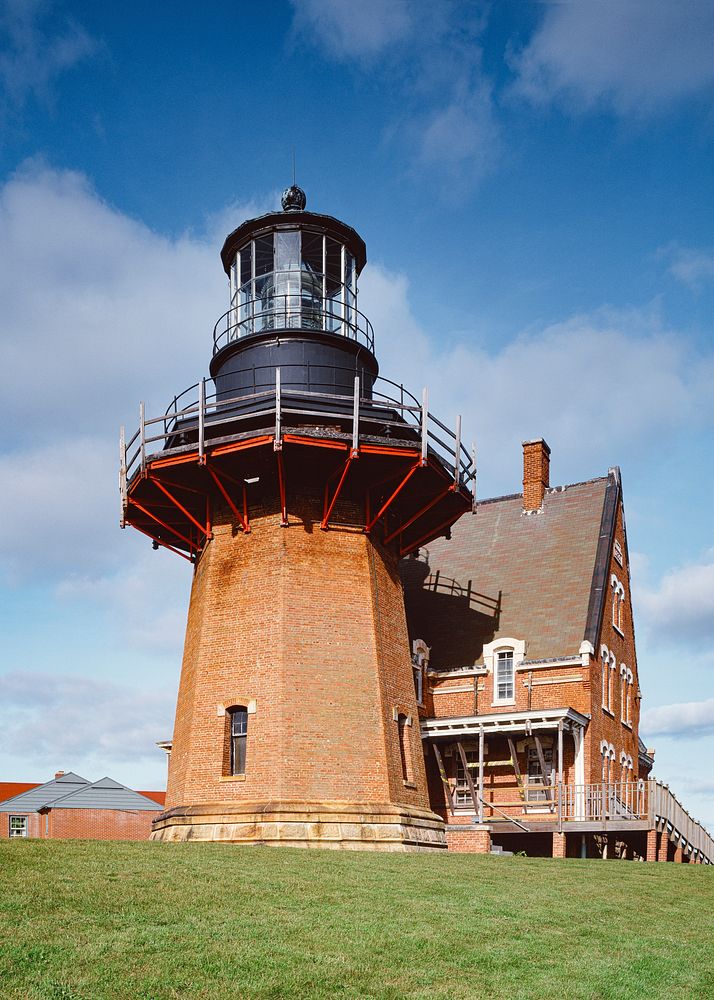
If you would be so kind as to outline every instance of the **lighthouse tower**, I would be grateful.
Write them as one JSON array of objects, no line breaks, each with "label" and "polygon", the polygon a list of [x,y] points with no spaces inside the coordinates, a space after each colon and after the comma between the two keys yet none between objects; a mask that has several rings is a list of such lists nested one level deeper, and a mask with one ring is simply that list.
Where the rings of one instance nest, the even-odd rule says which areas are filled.
[{"label": "lighthouse tower", "polygon": [[283,209],[245,222],[227,237],[220,256],[230,284],[230,307],[214,328],[210,376],[175,398],[164,415],[150,416],[141,404],[139,428],[130,440],[121,439],[122,520],[192,563],[193,579],[169,768],[166,810],[153,822],[153,840],[199,840],[298,846],[394,850],[444,848],[443,822],[429,808],[415,684],[397,561],[442,534],[472,505],[473,463],[460,443],[460,426],[451,429],[428,412],[426,390],[417,398],[401,385],[380,377],[371,324],[357,308],[357,279],[366,262],[365,243],[353,229],[335,218],[307,211],[305,193],[294,185],[283,194]]}]

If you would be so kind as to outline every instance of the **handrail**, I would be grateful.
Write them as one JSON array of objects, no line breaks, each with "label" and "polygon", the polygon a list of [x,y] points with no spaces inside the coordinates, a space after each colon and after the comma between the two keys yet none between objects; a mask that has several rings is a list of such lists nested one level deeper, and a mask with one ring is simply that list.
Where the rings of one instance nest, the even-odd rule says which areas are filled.
[{"label": "handrail", "polygon": [[653,823],[664,823],[672,827],[672,838],[677,840],[685,851],[697,853],[709,863],[714,863],[714,839],[700,822],[694,819],[682,805],[666,784],[656,779],[649,779],[650,793],[650,817]]},{"label": "handrail", "polygon": [[258,297],[234,305],[221,316],[215,324],[213,334],[213,355],[229,344],[244,337],[273,331],[306,329],[312,332],[323,332],[343,336],[364,343],[373,353],[374,349],[374,333],[369,319],[353,305],[339,299],[304,297],[297,288],[294,292]]},{"label": "handrail", "polygon": [[[335,389],[318,380],[311,382],[308,388],[290,385],[289,371],[291,367],[305,370],[305,365],[286,365],[287,377],[283,374],[281,408],[282,416],[300,417],[306,415],[334,422],[344,408],[344,419],[354,420],[353,413],[356,407],[361,424],[372,422],[388,432],[414,439],[415,445],[428,440],[430,453],[439,460],[448,476],[454,480],[454,487],[466,487],[473,481],[475,472],[470,455],[459,439],[458,430],[452,431],[419,404],[417,398],[402,385],[380,377],[372,381],[370,396],[364,396],[357,381],[354,396],[320,389]],[[167,447],[190,447],[189,442],[170,443],[177,435],[202,430],[204,447],[209,447],[216,430],[231,425],[231,432],[236,433],[236,425],[259,416],[275,416],[277,404],[275,380],[277,369],[261,365],[256,370],[259,375],[263,367],[272,374],[271,384],[253,376],[254,392],[244,392],[228,397],[218,395],[213,380],[208,379],[194,384],[175,397],[161,416],[147,417],[141,408],[139,429],[123,446],[122,483],[128,482],[136,471],[138,457],[145,463],[147,446],[157,444]],[[444,432],[438,437],[430,427],[436,423]],[[129,451],[138,439],[140,445],[134,452]],[[304,399],[305,407],[299,405]]]}]

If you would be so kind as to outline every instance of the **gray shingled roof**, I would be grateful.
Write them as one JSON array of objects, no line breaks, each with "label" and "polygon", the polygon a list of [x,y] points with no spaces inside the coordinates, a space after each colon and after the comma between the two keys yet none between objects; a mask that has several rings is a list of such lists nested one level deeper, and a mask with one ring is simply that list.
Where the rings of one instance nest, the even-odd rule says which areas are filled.
[{"label": "gray shingled roof", "polygon": [[0,812],[34,812],[51,804],[58,799],[90,785],[88,780],[72,772],[68,772],[59,778],[54,779],[0,803]]},{"label": "gray shingled roof", "polygon": [[0,812],[36,812],[43,808],[62,809],[80,808],[85,809],[109,809],[129,811],[143,810],[159,812],[163,809],[157,802],[107,777],[92,783],[71,772],[59,778],[0,803]]},{"label": "gray shingled roof", "polygon": [[410,637],[423,638],[431,648],[430,666],[437,669],[455,668],[480,662],[484,644],[503,636],[527,640],[526,658],[539,659],[576,655],[597,610],[590,596],[598,584],[596,572],[606,493],[617,485],[614,475],[547,491],[540,512],[524,515],[521,494],[481,502],[475,515],[465,514],[453,527],[451,540],[435,540],[420,555],[402,562]]},{"label": "gray shingled roof", "polygon": [[75,808],[87,809],[142,810],[161,812],[162,808],[158,803],[123,785],[108,777],[104,777],[98,781],[82,788],[53,803],[51,808],[58,809],[66,809]]}]

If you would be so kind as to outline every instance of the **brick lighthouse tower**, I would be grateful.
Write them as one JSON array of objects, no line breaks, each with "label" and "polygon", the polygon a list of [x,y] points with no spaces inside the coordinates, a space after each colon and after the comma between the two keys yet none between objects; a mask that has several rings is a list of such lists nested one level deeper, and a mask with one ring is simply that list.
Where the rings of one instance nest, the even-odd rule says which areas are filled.
[{"label": "brick lighthouse tower", "polygon": [[164,812],[153,822],[153,840],[203,840],[281,845],[407,850],[445,847],[443,822],[429,808],[413,671],[397,560],[447,531],[472,504],[473,464],[460,442],[459,422],[452,431],[428,412],[426,390],[418,400],[402,386],[379,377],[371,324],[356,308],[357,279],[366,262],[365,243],[352,228],[332,217],[306,211],[305,193],[294,185],[283,194],[283,210],[245,222],[227,237],[220,256],[230,283],[230,308],[215,326],[210,376],[176,398],[164,415],[150,418],[140,406],[140,426],[130,441],[121,440],[122,520],[193,563],[193,578]]}]

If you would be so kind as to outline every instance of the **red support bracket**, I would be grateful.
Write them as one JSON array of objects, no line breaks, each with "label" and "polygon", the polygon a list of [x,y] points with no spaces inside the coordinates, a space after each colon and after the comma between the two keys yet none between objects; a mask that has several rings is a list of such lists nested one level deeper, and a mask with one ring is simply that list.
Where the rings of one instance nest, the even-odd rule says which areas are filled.
[{"label": "red support bracket", "polygon": [[282,450],[277,450],[276,453],[278,469],[278,474],[280,494],[281,514],[281,527],[288,527],[289,523],[287,518],[286,501],[285,476]]},{"label": "red support bracket", "polygon": [[398,535],[402,533],[449,494],[453,491],[453,487],[449,486],[441,492],[419,510],[400,527],[384,538],[384,545],[388,544]]},{"label": "red support bracket", "polygon": [[151,510],[144,506],[134,499],[130,498],[129,503],[134,506],[151,519],[177,537],[182,541],[187,544],[192,553],[195,547],[191,538],[184,535],[170,525],[163,521],[155,514]]},{"label": "red support bracket", "polygon": [[150,481],[154,483],[195,526],[200,531],[209,539],[213,536],[210,530],[210,525],[206,526],[202,525],[171,493],[163,484],[159,479],[149,476]]},{"label": "red support bracket", "polygon": [[365,527],[365,532],[369,533],[375,525],[381,518],[391,505],[399,494],[405,487],[417,470],[421,467],[420,461],[413,465],[397,487],[372,519]]},{"label": "red support bracket", "polygon": [[171,545],[163,541],[151,533],[132,522],[132,527],[149,537],[155,544],[166,548],[170,551],[177,554],[190,562],[193,562],[192,557]]},{"label": "red support bracket", "polygon": [[[211,476],[228,505],[238,521],[243,531],[246,532],[246,519],[235,504],[223,484],[217,472],[211,466],[208,462],[205,462],[205,467]],[[244,507],[245,505],[245,483],[244,485]]]},{"label": "red support bracket", "polygon": [[424,542],[437,537],[440,531],[453,525],[460,515],[453,515],[449,518],[435,527],[429,532],[421,537],[417,540],[400,549],[400,557],[404,556],[418,548]]},{"label": "red support bracket", "polygon": [[328,489],[327,483],[325,489],[325,507],[323,519],[320,526],[322,530],[328,530],[330,517],[336,502],[339,496],[345,481],[352,462],[357,455],[356,451],[351,453],[344,465],[339,481],[329,505],[327,505]]}]

